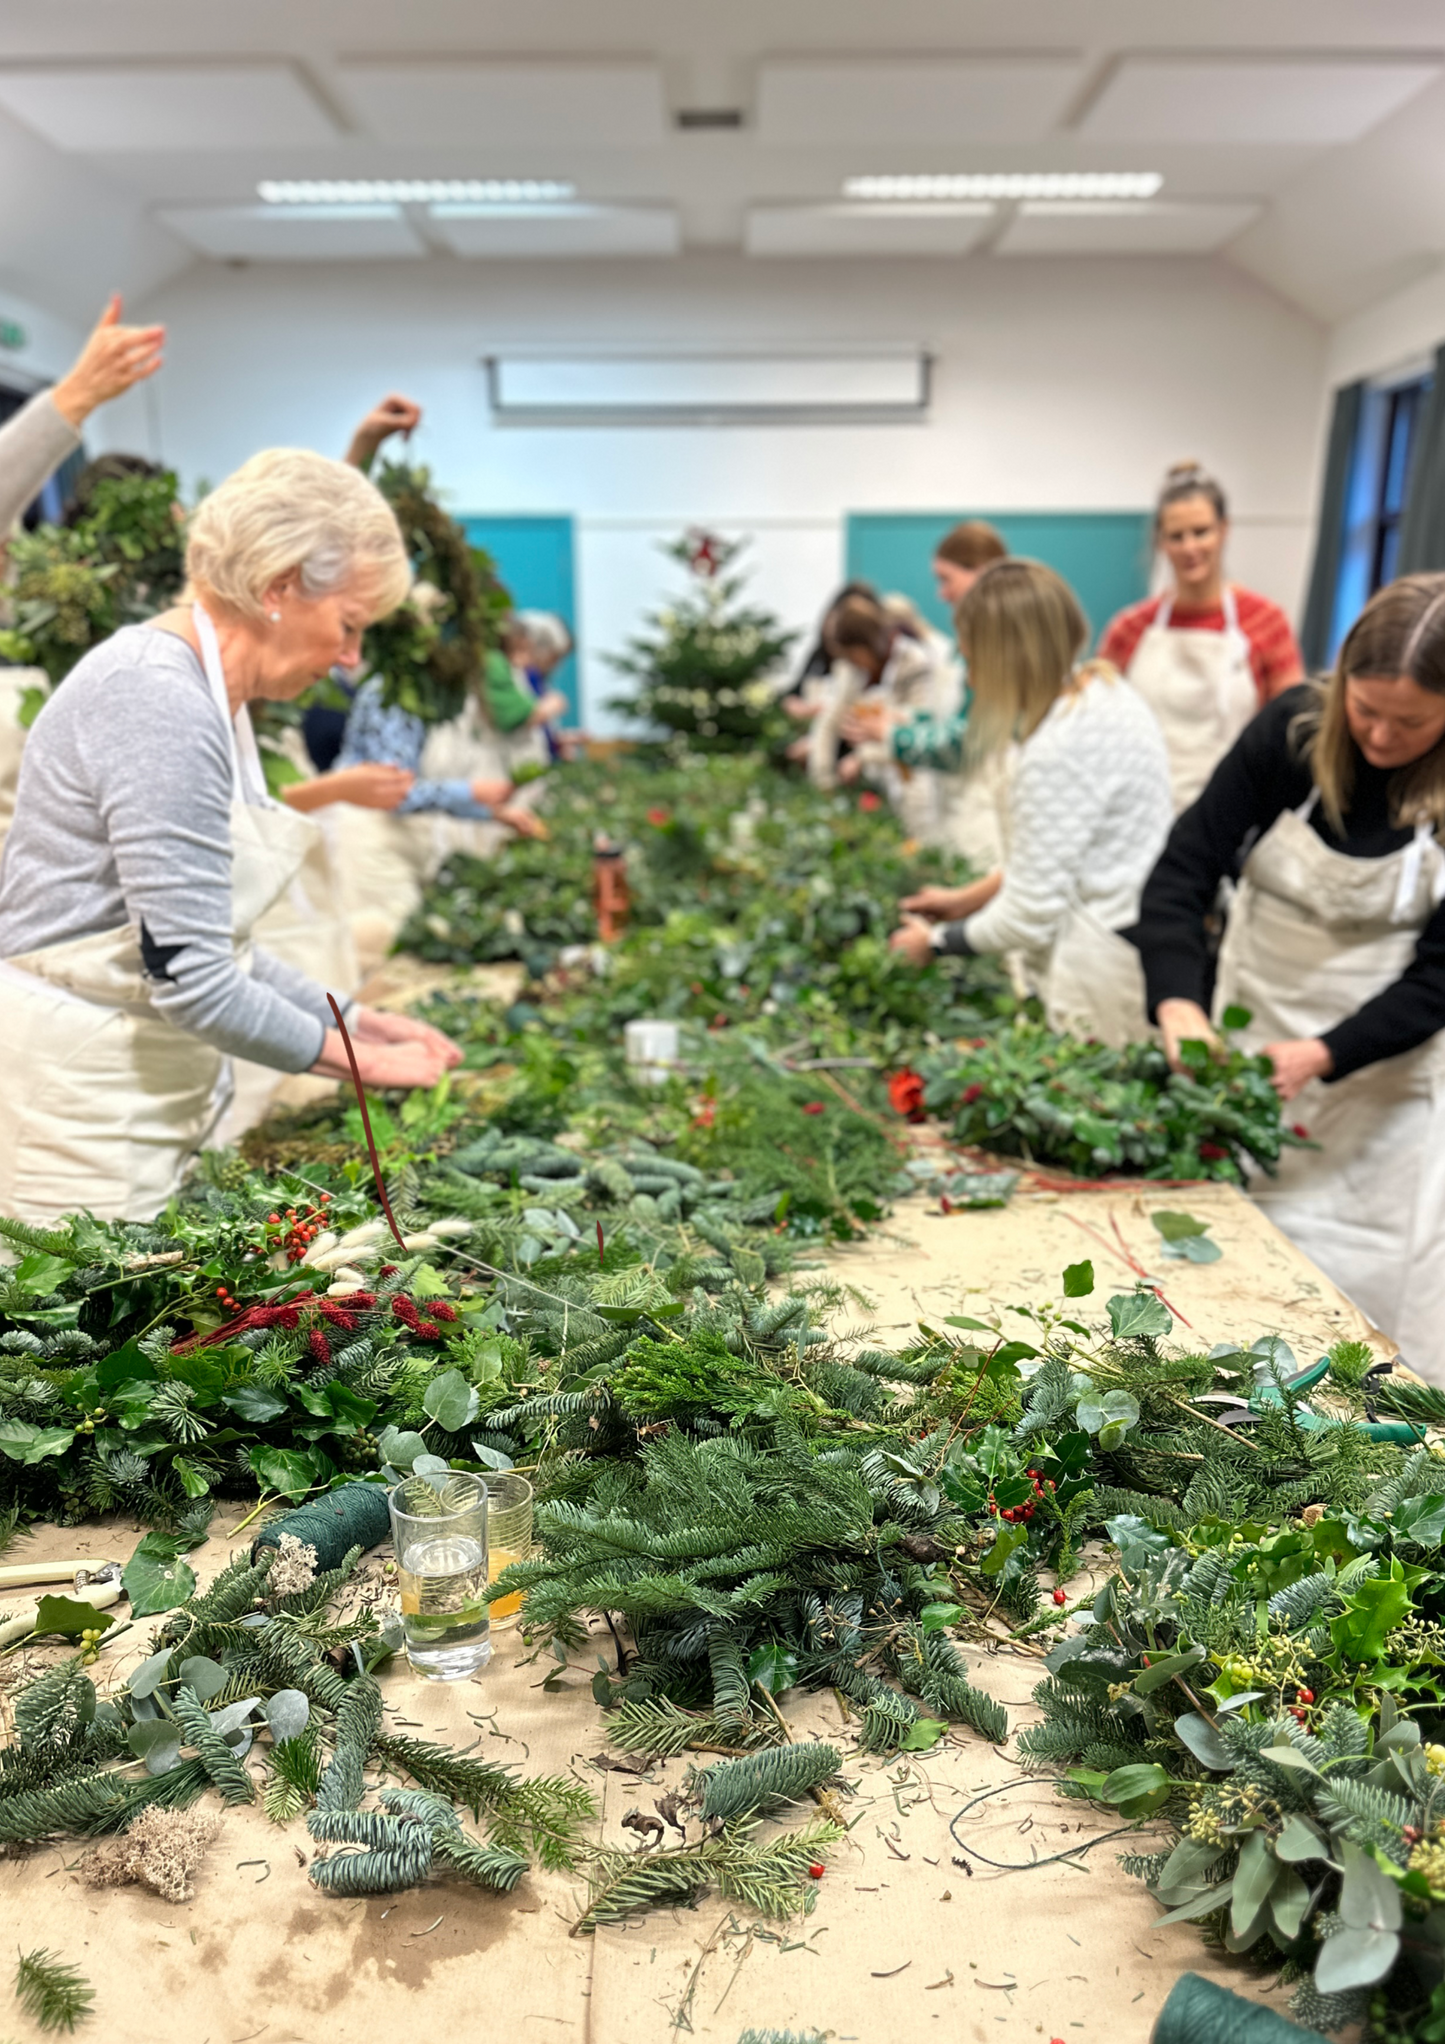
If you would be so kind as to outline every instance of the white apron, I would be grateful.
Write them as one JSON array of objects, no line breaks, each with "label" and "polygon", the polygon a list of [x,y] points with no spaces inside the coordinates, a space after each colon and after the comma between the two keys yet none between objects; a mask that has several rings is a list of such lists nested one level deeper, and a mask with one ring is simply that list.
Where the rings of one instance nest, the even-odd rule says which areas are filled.
[{"label": "white apron", "polygon": [[[7,1053],[0,1084],[0,1214],[41,1222],[85,1207],[105,1219],[150,1219],[163,1209],[227,1104],[229,1072],[221,1052],[154,1012],[135,925],[38,949],[0,964],[0,1036]],[[263,913],[285,892],[304,860],[315,829],[307,818],[268,800],[251,724],[244,708],[232,719],[213,624],[198,605],[193,612],[212,698],[230,733],[234,781],[230,821],[232,852],[232,929],[238,960],[248,968],[250,932]]]},{"label": "white apron", "polygon": [[[333,825],[339,896],[363,980],[380,966],[400,930],[421,903],[425,889],[448,858],[457,853],[491,859],[510,834],[506,826],[489,820],[458,817],[444,811],[390,812],[339,803]],[[460,714],[429,730],[419,766],[419,778],[437,780],[507,779],[520,762],[521,745],[511,757],[505,748],[514,743],[495,732],[470,694]],[[532,807],[542,783],[536,782],[519,791],[514,801]],[[535,739],[546,755],[541,732],[527,732],[526,739]]]},{"label": "white apron", "polygon": [[[1445,1037],[1439,1034],[1411,1052],[1377,1062],[1331,1084],[1312,1080],[1285,1110],[1322,1148],[1285,1151],[1276,1176],[1255,1175],[1250,1193],[1275,1222],[1376,1325],[1398,1343],[1407,1361],[1433,1382],[1445,1382]],[[1328,848],[1309,825],[1315,794],[1298,811],[1283,814],[1249,854],[1231,912],[1219,962],[1216,1015],[1236,1002],[1251,1012],[1245,1047],[1318,1036],[1350,1015],[1399,977],[1413,959],[1417,937],[1445,892],[1445,855],[1426,824],[1403,850],[1380,859],[1353,858]]]},{"label": "white apron", "polygon": [[1251,666],[1249,641],[1239,626],[1234,593],[1227,585],[1223,592],[1224,631],[1169,628],[1174,600],[1167,596],[1153,623],[1143,632],[1126,677],[1155,713],[1168,751],[1172,795],[1176,815],[1195,801],[1217,764],[1258,710],[1258,695]]},{"label": "white apron", "polygon": [[1120,1049],[1154,1035],[1147,1016],[1146,992],[1140,953],[1123,937],[1109,928],[1086,906],[1076,903],[1069,911],[1047,956],[1030,969],[1051,1029]]}]

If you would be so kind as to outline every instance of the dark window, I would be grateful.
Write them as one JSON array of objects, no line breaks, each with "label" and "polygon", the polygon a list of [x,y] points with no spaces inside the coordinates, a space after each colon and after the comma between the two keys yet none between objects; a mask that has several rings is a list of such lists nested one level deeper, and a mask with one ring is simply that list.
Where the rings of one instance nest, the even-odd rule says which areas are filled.
[{"label": "dark window", "polygon": [[1329,653],[1332,662],[1345,633],[1371,594],[1395,577],[1401,520],[1408,490],[1411,460],[1432,379],[1427,374],[1366,391],[1352,458],[1346,501],[1344,541],[1336,584]]}]

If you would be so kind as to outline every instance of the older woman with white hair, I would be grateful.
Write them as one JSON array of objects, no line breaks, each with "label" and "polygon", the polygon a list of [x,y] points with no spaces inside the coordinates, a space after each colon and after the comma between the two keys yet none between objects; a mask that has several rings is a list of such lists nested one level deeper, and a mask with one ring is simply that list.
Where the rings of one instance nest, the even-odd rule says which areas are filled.
[{"label": "older woman with white hair", "polygon": [[[355,664],[364,627],[400,602],[411,581],[404,543],[387,503],[357,469],[305,450],[259,453],[204,500],[189,525],[186,597],[149,624],[124,627],[85,657],[40,712],[27,744],[0,883],[0,1032],[8,1053],[0,1077],[0,1214],[39,1221],[83,1206],[106,1218],[147,1219],[164,1207],[225,1105],[227,1058],[342,1078],[349,1064],[322,985],[249,944],[251,928],[295,876],[315,825],[268,799],[246,706],[251,699],[292,699],[337,664]],[[376,1086],[430,1085],[461,1058],[456,1046],[428,1025],[356,1007],[347,1018],[363,1080]]]}]

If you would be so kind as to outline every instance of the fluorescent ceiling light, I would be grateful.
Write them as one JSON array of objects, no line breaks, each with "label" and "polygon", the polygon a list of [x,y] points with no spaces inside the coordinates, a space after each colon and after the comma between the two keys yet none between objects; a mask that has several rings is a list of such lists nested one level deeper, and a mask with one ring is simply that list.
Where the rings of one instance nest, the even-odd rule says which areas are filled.
[{"label": "fluorescent ceiling light", "polygon": [[1003,172],[989,173],[871,175],[847,178],[843,188],[845,197],[858,200],[907,201],[1066,199],[1149,199],[1159,192],[1165,180],[1156,172]]},{"label": "fluorescent ceiling light", "polygon": [[261,200],[273,205],[460,204],[468,203],[521,205],[564,201],[575,197],[576,187],[572,182],[538,179],[374,179],[366,180],[264,180],[256,187]]}]

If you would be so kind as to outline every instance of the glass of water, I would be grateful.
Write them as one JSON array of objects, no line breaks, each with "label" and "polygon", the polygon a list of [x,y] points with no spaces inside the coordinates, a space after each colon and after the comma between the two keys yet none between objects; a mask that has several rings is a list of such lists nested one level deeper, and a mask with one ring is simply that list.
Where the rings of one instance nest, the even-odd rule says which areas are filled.
[{"label": "glass of water", "polygon": [[393,1540],[399,1576],[402,1620],[407,1654],[412,1667],[429,1679],[447,1681],[467,1678],[489,1661],[487,1488],[481,1477],[453,1471],[438,1486],[425,1477],[407,1477],[389,1492]]}]

